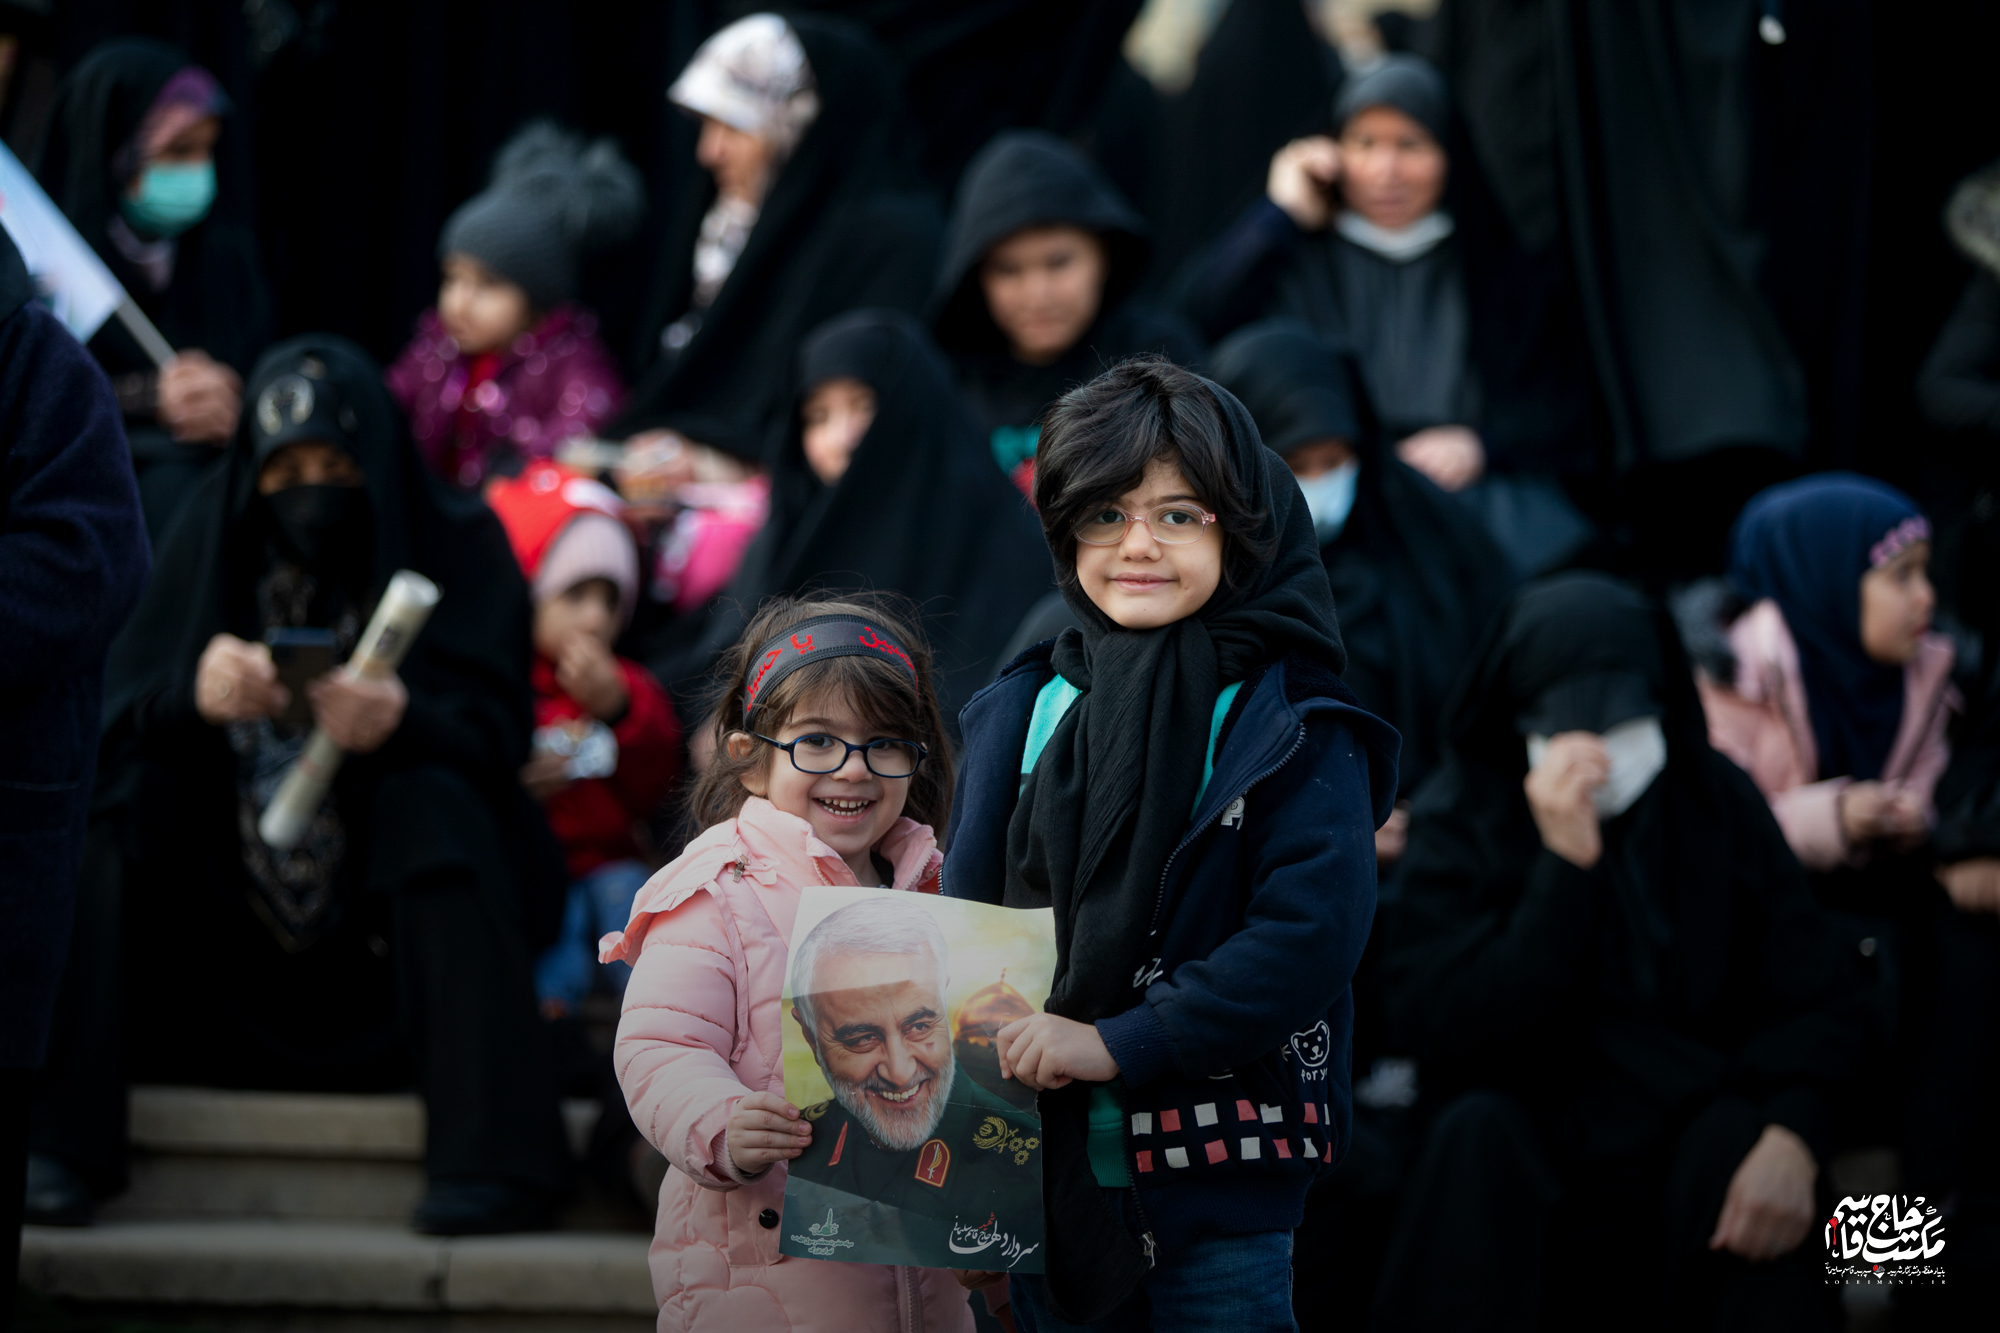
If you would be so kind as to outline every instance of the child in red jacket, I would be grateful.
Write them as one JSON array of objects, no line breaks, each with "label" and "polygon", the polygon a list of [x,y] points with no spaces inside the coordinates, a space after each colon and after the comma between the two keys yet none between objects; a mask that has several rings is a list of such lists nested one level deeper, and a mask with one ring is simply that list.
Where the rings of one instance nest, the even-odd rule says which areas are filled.
[{"label": "child in red jacket", "polygon": [[536,984],[544,1015],[554,1018],[574,1012],[600,973],[609,990],[622,995],[629,967],[595,964],[597,938],[626,924],[635,894],[650,876],[635,829],[658,808],[677,774],[681,741],[678,723],[663,689],[643,667],[613,654],[612,645],[631,615],[638,588],[638,551],[620,516],[621,502],[610,489],[543,461],[488,489],[487,500],[503,522],[535,602],[531,680],[536,695],[535,753],[521,775],[566,851],[571,882],[560,936],[536,964]]}]

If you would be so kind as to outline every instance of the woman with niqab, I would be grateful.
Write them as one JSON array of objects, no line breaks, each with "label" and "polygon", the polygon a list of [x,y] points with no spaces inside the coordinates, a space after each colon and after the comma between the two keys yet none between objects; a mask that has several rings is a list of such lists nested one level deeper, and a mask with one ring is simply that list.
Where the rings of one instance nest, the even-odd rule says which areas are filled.
[{"label": "woman with niqab", "polygon": [[1748,776],[1707,745],[1700,706],[1670,622],[1628,587],[1596,574],[1569,574],[1524,588],[1490,632],[1448,717],[1441,765],[1414,799],[1402,898],[1383,947],[1392,1034],[1418,1057],[1428,1129],[1397,1214],[1376,1308],[1379,1327],[1718,1327],[1755,1313],[1758,1327],[1835,1328],[1812,1224],[1822,1216],[1812,1188],[1860,1041],[1853,987],[1784,839]]},{"label": "woman with niqab", "polygon": [[703,122],[696,158],[709,174],[710,188],[689,191],[669,229],[632,363],[638,379],[626,413],[611,429],[665,456],[651,467],[665,482],[736,479],[761,463],[764,446],[784,409],[794,355],[805,332],[838,313],[866,306],[918,310],[937,250],[939,222],[934,204],[906,187],[909,177],[898,154],[899,82],[886,55],[865,30],[823,15],[756,13],[709,37],[668,91],[670,101]]},{"label": "woman with niqab", "polygon": [[[221,464],[202,479],[161,551],[152,584],[109,661],[98,811],[117,831],[120,853],[103,872],[123,877],[127,934],[148,944],[130,955],[126,984],[146,1000],[124,1041],[133,1077],[224,1086],[372,1090],[414,1079],[427,1104],[429,1189],[414,1218],[420,1230],[456,1234],[542,1227],[569,1182],[569,1161],[545,1060],[530,973],[531,937],[559,897],[560,863],[541,869],[549,847],[515,776],[526,760],[531,720],[528,596],[499,523],[477,498],[452,494],[425,472],[371,358],[339,337],[312,334],[275,347],[252,374],[243,431]],[[432,579],[443,598],[392,677],[282,679],[269,644],[302,637],[330,641],[333,663],[347,658],[394,572],[406,568]],[[273,850],[257,834],[258,821],[315,726],[346,754],[332,789],[295,849]],[[38,1111],[37,1147],[60,1160],[67,1127],[94,1119],[88,1091],[54,1085]],[[124,1145],[71,1145],[78,1173],[115,1186]]]},{"label": "woman with niqab", "polygon": [[228,127],[232,107],[213,76],[175,49],[150,39],[122,38],[97,46],[71,71],[59,89],[46,137],[31,163],[43,187],[177,354],[161,369],[117,318],[106,322],[89,344],[119,395],[152,541],[158,548],[183,500],[234,434],[242,402],[242,378],[270,336],[271,299],[247,213],[247,189],[218,169],[216,146]]}]

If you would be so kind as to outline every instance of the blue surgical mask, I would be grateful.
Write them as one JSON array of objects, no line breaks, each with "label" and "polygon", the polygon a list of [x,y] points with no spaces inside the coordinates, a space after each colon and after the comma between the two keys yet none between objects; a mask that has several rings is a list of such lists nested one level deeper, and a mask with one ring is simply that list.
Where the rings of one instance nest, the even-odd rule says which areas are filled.
[{"label": "blue surgical mask", "polygon": [[201,221],[209,212],[217,190],[213,160],[196,163],[160,163],[147,166],[140,177],[138,194],[124,196],[120,205],[127,221],[136,229],[152,237],[175,237]]},{"label": "blue surgical mask", "polygon": [[1323,545],[1341,535],[1355,502],[1360,462],[1352,458],[1348,462],[1312,478],[1297,478],[1297,483],[1303,493],[1313,520],[1316,535]]}]

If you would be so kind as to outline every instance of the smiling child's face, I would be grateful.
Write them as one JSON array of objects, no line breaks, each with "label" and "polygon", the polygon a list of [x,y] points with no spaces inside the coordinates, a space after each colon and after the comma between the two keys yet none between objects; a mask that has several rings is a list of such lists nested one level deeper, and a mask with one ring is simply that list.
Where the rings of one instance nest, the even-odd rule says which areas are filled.
[{"label": "smiling child's face", "polygon": [[[1170,624],[1201,611],[1220,584],[1223,561],[1222,535],[1218,524],[1206,523],[1195,541],[1183,544],[1160,543],[1147,523],[1130,522],[1120,540],[1109,546],[1075,545],[1075,567],[1080,586],[1091,602],[1122,628],[1142,631]],[[1147,513],[1162,505],[1179,502],[1207,508],[1206,498],[1198,496],[1175,462],[1158,458],[1149,464],[1139,484],[1108,505],[1129,515]]]},{"label": "smiling child's face", "polygon": [[[828,774],[801,773],[784,751],[768,746],[768,764],[744,776],[743,785],[751,794],[764,797],[780,810],[806,820],[818,838],[843,858],[863,886],[873,886],[878,880],[870,852],[901,816],[908,796],[910,778],[880,778],[868,769],[860,752],[849,753],[840,769]],[[856,744],[889,737],[864,722],[849,702],[832,690],[807,696],[795,716],[774,732],[756,729],[780,743],[814,735],[834,737]],[[760,743],[738,733],[730,741],[733,750]]]}]

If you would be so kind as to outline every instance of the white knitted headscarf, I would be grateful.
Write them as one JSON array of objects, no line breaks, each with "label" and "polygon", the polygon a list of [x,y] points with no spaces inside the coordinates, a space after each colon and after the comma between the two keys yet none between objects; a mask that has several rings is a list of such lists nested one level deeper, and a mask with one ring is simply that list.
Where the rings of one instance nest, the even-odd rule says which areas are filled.
[{"label": "white knitted headscarf", "polygon": [[667,93],[670,101],[697,114],[708,116],[769,141],[776,147],[780,160],[789,155],[817,115],[820,106],[812,71],[796,32],[777,14],[759,13],[726,26],[705,41]]},{"label": "white knitted headscarf", "polygon": [[[773,172],[783,164],[818,114],[820,105],[811,68],[796,33],[778,14],[754,14],[725,27],[704,42],[667,94],[674,104],[762,138],[774,146]],[[692,308],[705,311],[730,275],[761,212],[760,205],[719,196],[704,218],[695,246]]]}]

